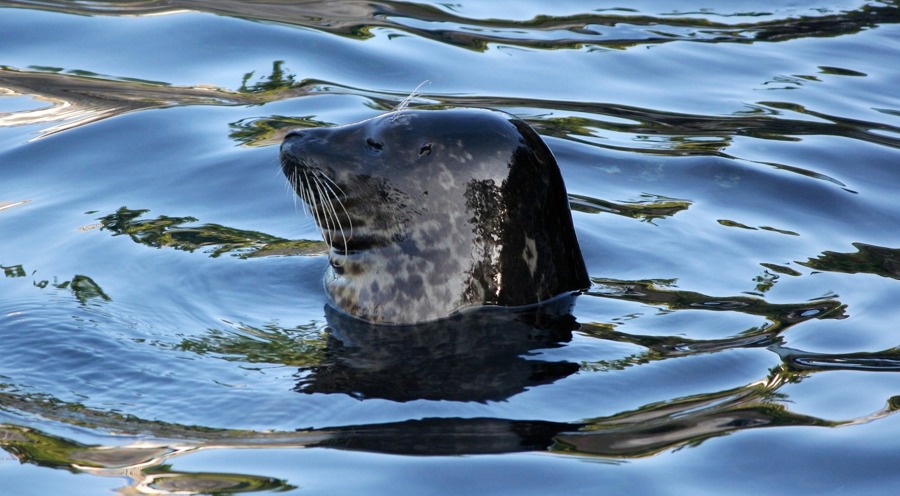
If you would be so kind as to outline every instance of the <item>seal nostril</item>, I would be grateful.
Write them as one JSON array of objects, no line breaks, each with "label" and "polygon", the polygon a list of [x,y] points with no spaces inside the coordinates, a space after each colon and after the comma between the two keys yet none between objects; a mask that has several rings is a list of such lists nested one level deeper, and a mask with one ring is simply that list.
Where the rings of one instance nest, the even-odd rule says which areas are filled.
[{"label": "seal nostril", "polygon": [[380,151],[383,149],[383,143],[378,142],[371,138],[368,138],[366,141],[367,145],[375,150]]},{"label": "seal nostril", "polygon": [[430,143],[426,143],[420,148],[419,153],[419,157],[423,156],[428,155],[431,153],[432,148],[432,144]]}]

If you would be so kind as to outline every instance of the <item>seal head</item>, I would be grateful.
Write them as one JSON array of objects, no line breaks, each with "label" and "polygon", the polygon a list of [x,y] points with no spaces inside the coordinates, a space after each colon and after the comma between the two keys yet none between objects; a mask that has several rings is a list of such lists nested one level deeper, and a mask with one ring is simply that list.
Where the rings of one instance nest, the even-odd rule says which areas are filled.
[{"label": "seal head", "polygon": [[415,324],[439,319],[468,308],[487,306],[523,307],[587,288],[589,281],[572,222],[567,195],[557,163],[542,139],[523,121],[500,111],[458,108],[438,110],[402,110],[345,126],[292,130],[281,145],[281,168],[298,195],[308,204],[326,242],[331,245],[325,288],[335,308],[365,321],[389,324]]}]

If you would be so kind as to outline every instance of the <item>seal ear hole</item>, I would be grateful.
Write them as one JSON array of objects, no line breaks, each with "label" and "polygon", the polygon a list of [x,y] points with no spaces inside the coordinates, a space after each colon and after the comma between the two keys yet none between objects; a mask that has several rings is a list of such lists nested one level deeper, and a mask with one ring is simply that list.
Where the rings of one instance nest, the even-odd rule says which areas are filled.
[{"label": "seal ear hole", "polygon": [[377,151],[379,151],[383,150],[383,143],[381,143],[371,138],[367,138],[366,143],[369,147]]},{"label": "seal ear hole", "polygon": [[432,144],[430,143],[426,143],[420,148],[419,152],[419,156],[425,156],[430,154],[432,150]]}]

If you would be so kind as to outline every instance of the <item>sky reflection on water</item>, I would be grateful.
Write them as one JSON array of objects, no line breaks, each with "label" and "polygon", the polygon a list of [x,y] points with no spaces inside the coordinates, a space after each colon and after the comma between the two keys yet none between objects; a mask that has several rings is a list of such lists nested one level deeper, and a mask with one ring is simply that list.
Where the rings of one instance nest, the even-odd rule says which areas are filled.
[{"label": "sky reflection on water", "polygon": [[[349,492],[420,494],[436,486],[470,494],[539,494],[588,488],[658,494],[689,492],[879,494],[896,482],[900,354],[893,322],[900,321],[900,213],[896,200],[900,104],[895,88],[900,11],[896,2],[794,2],[790,7],[745,2],[703,9],[693,2],[637,2],[627,8],[585,9],[583,2],[518,2],[515,9],[489,4],[411,4],[399,2],[183,2],[0,2],[0,293],[0,477],[17,493],[80,493]],[[593,287],[578,300],[572,316],[541,327],[503,316],[376,337],[323,312],[323,248],[311,217],[302,213],[280,175],[276,146],[288,129],[349,123],[391,110],[425,79],[431,81],[410,104],[493,107],[519,115],[543,135],[561,165]]]}]

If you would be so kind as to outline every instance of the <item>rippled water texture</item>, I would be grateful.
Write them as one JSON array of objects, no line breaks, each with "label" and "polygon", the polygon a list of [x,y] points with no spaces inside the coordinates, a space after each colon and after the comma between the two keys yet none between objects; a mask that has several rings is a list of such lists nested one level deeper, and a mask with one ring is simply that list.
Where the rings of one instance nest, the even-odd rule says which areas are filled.
[{"label": "rippled water texture", "polygon": [[[795,2],[469,2],[461,3],[222,1],[34,1],[0,1],[0,436],[0,491],[3,495],[280,492],[295,494],[886,494],[897,484],[900,461],[900,250],[900,9],[897,2],[799,0]],[[409,105],[490,106],[525,118],[545,139],[560,163],[593,287],[577,299],[572,318],[532,327],[501,313],[377,334],[326,313],[321,275],[328,261],[311,216],[305,214],[279,171],[276,146],[289,128],[346,124],[391,110],[426,80]]]}]

